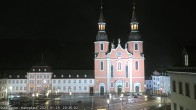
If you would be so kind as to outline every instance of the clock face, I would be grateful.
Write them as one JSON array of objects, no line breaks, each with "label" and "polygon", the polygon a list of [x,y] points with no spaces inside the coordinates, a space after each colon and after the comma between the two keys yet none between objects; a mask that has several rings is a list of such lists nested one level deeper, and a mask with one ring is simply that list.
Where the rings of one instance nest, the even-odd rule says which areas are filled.
[{"label": "clock face", "polygon": [[123,54],[121,52],[117,52],[117,56],[119,57]]}]

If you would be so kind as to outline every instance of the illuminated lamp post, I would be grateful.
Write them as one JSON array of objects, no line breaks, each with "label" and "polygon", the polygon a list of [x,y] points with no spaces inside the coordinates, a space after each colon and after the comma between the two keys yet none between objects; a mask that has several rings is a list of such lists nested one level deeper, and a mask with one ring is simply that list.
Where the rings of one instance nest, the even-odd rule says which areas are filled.
[{"label": "illuminated lamp post", "polygon": [[70,98],[70,107],[71,105],[71,98],[72,92],[71,91],[69,92]]},{"label": "illuminated lamp post", "polygon": [[109,104],[110,100],[108,99],[107,98],[108,110],[109,110]]}]

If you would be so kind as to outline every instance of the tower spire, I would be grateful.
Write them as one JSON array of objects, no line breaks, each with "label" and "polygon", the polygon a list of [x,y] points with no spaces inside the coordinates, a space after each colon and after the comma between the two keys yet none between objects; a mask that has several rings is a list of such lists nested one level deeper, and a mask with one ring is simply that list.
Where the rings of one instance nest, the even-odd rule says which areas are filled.
[{"label": "tower spire", "polygon": [[135,8],[135,4],[136,6],[135,0],[133,0],[133,9],[131,21],[130,26],[131,30],[130,28],[131,32],[129,34],[128,41],[140,41],[141,39],[141,37],[139,33],[138,26],[139,23],[137,22]]},{"label": "tower spire", "polygon": [[133,0],[133,9],[131,22],[137,22],[136,18],[135,7],[135,0]]},{"label": "tower spire", "polygon": [[108,40],[107,37],[105,30],[105,26],[106,24],[104,18],[103,13],[102,0],[101,1],[101,3],[100,10],[101,8],[100,13],[98,24],[98,33],[96,37],[96,41],[107,41]]}]

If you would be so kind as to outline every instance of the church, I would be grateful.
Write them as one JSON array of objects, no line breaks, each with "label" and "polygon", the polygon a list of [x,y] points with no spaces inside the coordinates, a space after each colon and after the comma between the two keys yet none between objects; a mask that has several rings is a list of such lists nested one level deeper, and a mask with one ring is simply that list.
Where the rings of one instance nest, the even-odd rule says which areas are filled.
[{"label": "church", "polygon": [[118,40],[118,44],[116,47],[112,41],[111,44],[108,40],[107,34],[105,30],[106,23],[105,22],[102,10],[101,11],[98,24],[98,29],[99,27],[98,33],[96,37],[96,41],[94,42],[95,48],[94,66],[95,82],[94,89],[95,87],[95,93],[99,93],[101,94],[114,92],[115,93],[121,94],[121,92],[125,93],[126,92],[132,92],[139,93],[144,92],[144,59],[143,46],[143,42],[139,33],[138,26],[139,23],[137,22],[136,17],[135,11],[135,7],[134,5],[133,10],[132,17],[130,25],[131,31],[129,34],[128,39],[125,45],[125,48],[122,48],[120,38]]}]

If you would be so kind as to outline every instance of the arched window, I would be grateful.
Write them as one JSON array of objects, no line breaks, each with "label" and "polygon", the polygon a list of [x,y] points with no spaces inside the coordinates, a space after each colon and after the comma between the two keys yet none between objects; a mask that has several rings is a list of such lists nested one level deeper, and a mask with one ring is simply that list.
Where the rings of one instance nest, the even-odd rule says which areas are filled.
[{"label": "arched window", "polygon": [[122,69],[121,65],[122,66],[121,62],[119,62],[117,63],[118,67],[117,69],[119,70],[123,70]]},{"label": "arched window", "polygon": [[125,66],[126,78],[128,78],[128,65]]},{"label": "arched window", "polygon": [[101,61],[100,64],[100,70],[103,70],[103,61]]},{"label": "arched window", "polygon": [[111,77],[113,77],[113,71],[114,73],[113,68],[113,64],[111,67]]},{"label": "arched window", "polygon": [[135,50],[138,50],[138,43],[135,43],[135,47],[134,45]]},{"label": "arched window", "polygon": [[135,63],[135,69],[138,70],[139,69],[138,65],[139,67],[139,62],[137,60]]},{"label": "arched window", "polygon": [[105,49],[102,47],[104,47],[102,43],[100,45],[100,50],[101,50]]}]

